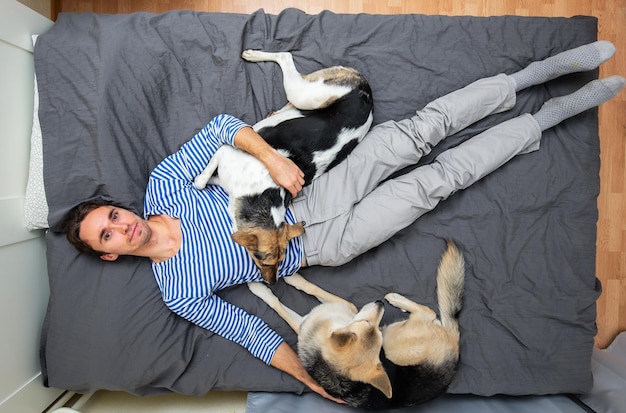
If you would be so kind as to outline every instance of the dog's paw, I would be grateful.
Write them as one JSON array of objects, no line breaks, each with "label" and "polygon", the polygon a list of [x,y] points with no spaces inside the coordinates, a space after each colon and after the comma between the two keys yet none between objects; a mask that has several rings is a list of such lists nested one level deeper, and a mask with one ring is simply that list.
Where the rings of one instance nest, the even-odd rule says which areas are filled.
[{"label": "dog's paw", "polygon": [[396,293],[389,293],[385,295],[385,299],[392,305],[405,311],[404,308],[406,305],[407,301],[409,301],[407,298],[400,294]]},{"label": "dog's paw", "polygon": [[241,57],[246,60],[252,62],[258,62],[263,60],[261,57],[261,51],[249,49],[242,52]]},{"label": "dog's paw", "polygon": [[247,285],[249,290],[255,295],[265,301],[274,297],[274,295],[270,289],[262,282],[248,282]]},{"label": "dog's paw", "polygon": [[196,189],[200,190],[204,189],[207,185],[208,183],[208,179],[207,179],[202,175],[198,175],[194,180],[193,182]]}]

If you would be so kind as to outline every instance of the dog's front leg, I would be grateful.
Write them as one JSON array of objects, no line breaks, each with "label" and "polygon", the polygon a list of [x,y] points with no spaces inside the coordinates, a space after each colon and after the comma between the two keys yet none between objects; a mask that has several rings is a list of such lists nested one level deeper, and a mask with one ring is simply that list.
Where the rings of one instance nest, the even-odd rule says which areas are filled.
[{"label": "dog's front leg", "polygon": [[197,189],[201,190],[206,187],[214,173],[217,169],[220,163],[221,157],[226,149],[221,148],[216,151],[206,167],[200,174],[195,177],[194,181],[194,185]]},{"label": "dog's front leg", "polygon": [[297,289],[315,297],[322,303],[340,303],[345,304],[352,308],[356,313],[358,310],[355,305],[344,299],[326,291],[314,284],[308,281],[298,273],[296,273],[291,276],[282,278],[286,283]]},{"label": "dog's front leg", "polygon": [[250,282],[247,284],[250,291],[255,295],[261,299],[277,313],[280,317],[284,319],[295,332],[297,335],[299,332],[299,328],[303,318],[293,310],[283,305],[280,301],[266,285],[260,282]]}]

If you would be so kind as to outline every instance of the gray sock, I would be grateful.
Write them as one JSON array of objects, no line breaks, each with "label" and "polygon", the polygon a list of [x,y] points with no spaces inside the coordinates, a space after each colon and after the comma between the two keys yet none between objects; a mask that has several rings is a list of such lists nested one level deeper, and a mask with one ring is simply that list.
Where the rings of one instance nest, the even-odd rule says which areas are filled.
[{"label": "gray sock", "polygon": [[615,52],[615,47],[610,41],[597,41],[595,42],[565,51],[541,61],[531,63],[530,65],[518,72],[509,75],[514,81],[516,85],[516,92],[534,85],[541,84],[566,74],[591,70],[595,69],[602,63],[612,57]]},{"label": "gray sock", "polygon": [[626,83],[626,79],[620,76],[612,76],[607,78],[590,82],[572,94],[551,99],[546,102],[537,113],[532,115],[538,123],[542,131],[551,128],[564,120],[597,106],[609,100],[613,97],[623,88]]}]

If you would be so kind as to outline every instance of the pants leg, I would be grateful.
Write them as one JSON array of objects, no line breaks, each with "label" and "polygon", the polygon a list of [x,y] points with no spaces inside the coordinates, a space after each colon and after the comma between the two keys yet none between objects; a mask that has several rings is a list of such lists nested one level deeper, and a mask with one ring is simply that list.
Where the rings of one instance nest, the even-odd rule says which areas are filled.
[{"label": "pants leg", "polygon": [[310,224],[326,220],[349,210],[367,194],[393,173],[407,166],[415,164],[437,144],[442,140],[491,114],[509,110],[515,105],[516,97],[512,80],[504,74],[479,80],[463,88],[435,100],[419,111],[411,118],[399,122],[389,121],[376,126],[365,136],[363,140],[344,161],[303,189],[302,193],[292,202],[298,219],[303,220]]},{"label": "pants leg", "polygon": [[[465,188],[503,165],[516,155],[539,149],[541,131],[537,123],[531,115],[523,115],[494,127],[439,155],[432,164],[422,166],[404,175],[385,182],[370,192],[350,209],[324,221],[308,223],[303,238],[307,265],[341,265],[385,241],[455,192]],[[296,216],[301,217],[301,208],[295,208]],[[326,196],[331,198],[335,194],[326,192]]]},{"label": "pants leg", "polygon": [[[304,221],[310,226],[327,221],[351,211],[353,206],[393,173],[407,166],[415,164],[443,139],[463,129],[488,115],[508,110],[514,106],[516,98],[513,81],[505,74],[479,80],[463,88],[435,100],[419,111],[412,118],[397,122],[390,121],[376,126],[367,134],[363,140],[344,161],[303,189],[302,193],[293,200],[293,209],[297,218]],[[305,235],[305,245],[308,245],[308,251],[316,251],[316,241],[306,242],[313,237]]]}]

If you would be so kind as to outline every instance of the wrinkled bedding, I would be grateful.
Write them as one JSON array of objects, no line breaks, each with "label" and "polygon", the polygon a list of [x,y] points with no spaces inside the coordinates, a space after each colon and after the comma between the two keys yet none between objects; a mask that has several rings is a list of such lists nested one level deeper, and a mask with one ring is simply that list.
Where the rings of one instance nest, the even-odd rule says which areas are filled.
[{"label": "wrinkled bedding", "polygon": [[[597,21],[591,17],[555,18],[521,17],[457,17],[414,15],[342,15],[326,12],[312,16],[291,8],[276,16],[259,11],[251,15],[176,11],[159,14],[140,13],[127,15],[61,14],[53,28],[38,38],[35,53],[43,144],[44,180],[50,231],[46,234],[50,299],[41,337],[41,361],[46,385],[85,392],[108,388],[143,395],[170,392],[201,395],[212,389],[301,393],[306,390],[301,383],[253,358],[241,347],[178,318],[164,306],[147,260],[127,257],[113,263],[78,254],[59,232],[65,213],[80,201],[99,197],[115,200],[141,211],[147,176],[159,161],[174,151],[217,114],[230,113],[251,124],[285,104],[279,67],[272,63],[250,64],[238,57],[246,48],[293,52],[296,65],[303,73],[338,64],[355,67],[370,80],[375,103],[375,123],[406,117],[435,98],[485,76],[514,72],[531,62],[596,39]],[[386,243],[346,265],[336,268],[310,267],[301,272],[312,281],[360,306],[395,290],[436,309],[434,273],[447,238],[455,240],[467,261],[465,304],[460,315],[462,364],[448,392],[459,394],[495,395],[580,393],[592,386],[591,364],[599,283],[595,278],[596,198],[599,191],[599,146],[596,110],[590,110],[545,133],[539,151],[518,157],[467,190],[457,193]],[[423,162],[430,162],[436,154],[510,117],[537,110],[546,99],[571,92],[598,75],[594,71],[567,76],[521,92],[514,110],[489,117],[441,143]],[[264,319],[295,348],[296,336],[272,311],[241,286],[219,292],[223,298]],[[278,283],[274,289],[287,305],[305,313],[316,301]],[[385,322],[403,315],[389,308]]]}]

